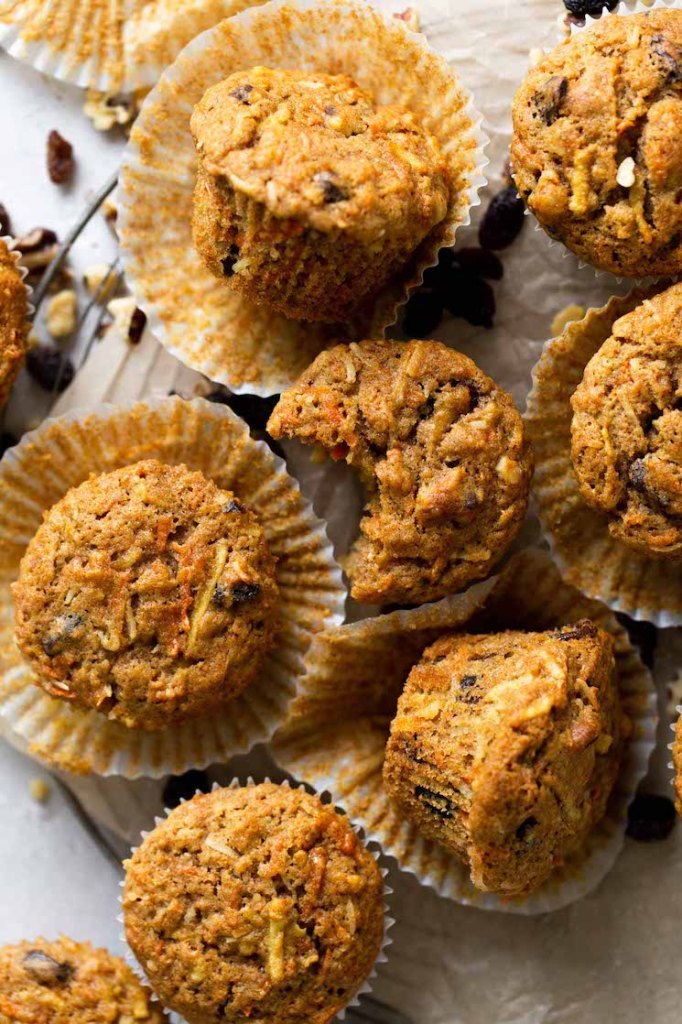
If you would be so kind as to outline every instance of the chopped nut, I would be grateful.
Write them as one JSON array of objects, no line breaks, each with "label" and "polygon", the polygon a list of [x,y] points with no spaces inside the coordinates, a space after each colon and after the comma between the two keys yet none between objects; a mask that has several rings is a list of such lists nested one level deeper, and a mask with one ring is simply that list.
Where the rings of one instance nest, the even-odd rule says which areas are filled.
[{"label": "chopped nut", "polygon": [[553,336],[559,336],[569,323],[582,319],[585,314],[585,310],[582,305],[572,304],[567,306],[556,314],[551,325],[551,332]]},{"label": "chopped nut", "polygon": [[39,803],[45,803],[49,798],[51,794],[51,789],[47,782],[41,778],[35,778],[30,780],[29,785],[29,791],[32,798]]},{"label": "chopped nut", "polygon": [[415,32],[420,32],[420,19],[418,10],[413,7],[408,7],[401,12],[394,12],[393,17],[404,22],[409,30]]},{"label": "chopped nut", "polygon": [[54,339],[63,339],[69,337],[75,329],[77,320],[77,297],[75,291],[68,289],[59,292],[51,298],[47,306],[46,319],[47,330]]},{"label": "chopped nut", "polygon": [[47,147],[47,167],[50,180],[56,184],[63,184],[68,182],[72,175],[74,165],[73,146],[54,129],[48,134]]},{"label": "chopped nut", "polygon": [[512,485],[519,484],[521,477],[521,470],[518,462],[514,461],[505,455],[501,457],[497,464],[497,472],[501,479],[507,483]]},{"label": "chopped nut", "polygon": [[117,282],[117,275],[105,264],[97,264],[88,268],[83,275],[84,282],[90,295],[98,294],[98,300],[104,302],[109,298],[115,289]]},{"label": "chopped nut", "polygon": [[108,131],[117,126],[125,126],[131,123],[138,113],[138,103],[136,97],[128,96],[128,97],[103,93],[96,90],[88,90],[83,108],[85,114],[92,122],[97,131]]},{"label": "chopped nut", "polygon": [[134,298],[128,296],[114,299],[106,305],[113,318],[113,323],[117,330],[133,344],[137,344],[141,338],[146,322],[146,315],[136,305]]},{"label": "chopped nut", "polygon": [[628,188],[632,187],[635,183],[636,178],[635,173],[635,162],[632,157],[628,157],[623,160],[618,169],[616,177],[617,182],[621,187]]}]

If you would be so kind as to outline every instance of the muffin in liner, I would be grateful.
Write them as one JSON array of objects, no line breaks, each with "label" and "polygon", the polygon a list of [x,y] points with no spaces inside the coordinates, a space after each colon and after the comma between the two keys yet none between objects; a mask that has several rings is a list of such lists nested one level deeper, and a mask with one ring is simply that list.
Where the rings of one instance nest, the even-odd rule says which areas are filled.
[{"label": "muffin in liner", "polygon": [[[446,61],[428,47],[425,37],[406,31],[402,21],[384,18],[374,8],[353,0],[274,0],[266,5],[246,10],[201,35],[185,48],[148,97],[134,127],[123,162],[119,198],[119,235],[128,283],[160,341],[183,362],[237,392],[273,395],[294,381],[322,348],[334,341],[378,337],[396,318],[396,311],[422,279],[425,268],[435,264],[440,248],[454,244],[456,230],[467,222],[483,185],[484,139],[469,96]],[[381,105],[394,104],[407,108],[439,143],[447,166],[450,200],[446,218],[426,236],[401,274],[380,292],[369,309],[347,325],[326,325],[287,319],[245,299],[209,273],[194,250],[191,231],[192,202],[197,162],[189,124],[192,109],[208,88],[234,72],[260,65],[349,75]]]},{"label": "muffin in liner", "polygon": [[614,322],[661,289],[660,285],[645,290],[636,289],[624,297],[614,297],[601,309],[589,311],[582,320],[569,323],[562,335],[547,344],[533,373],[534,383],[529,397],[525,417],[537,461],[532,490],[537,512],[555,560],[565,580],[589,596],[633,618],[650,621],[661,628],[682,624],[682,580],[679,563],[647,557],[612,537],[605,517],[587,505],[581,496],[571,460],[571,397],[582,379],[586,365],[611,334]]},{"label": "muffin in liner", "polygon": [[77,5],[71,0],[20,0],[0,0],[0,45],[17,59],[27,62],[39,71],[79,86],[109,93],[124,93],[155,84],[163,70],[189,41],[200,33],[258,0],[128,0],[124,6],[101,0],[82,0]]},{"label": "muffin in liner", "polygon": [[[172,398],[140,403],[129,408],[106,406],[91,414],[74,413],[47,422],[8,452],[0,465],[0,715],[33,755],[52,766],[78,773],[157,777],[223,761],[269,738],[285,717],[301,671],[301,660],[315,632],[342,622],[345,591],[325,530],[282,463],[265,444],[252,440],[245,424],[222,405]],[[34,684],[32,674],[14,643],[10,583],[17,577],[20,560],[46,509],[88,476],[149,458],[186,465],[202,472],[222,488],[234,491],[259,517],[277,564],[282,623],[276,647],[268,656],[259,675],[239,697],[217,712],[153,734],[130,729],[94,711],[80,711],[53,697]]]},{"label": "muffin in liner", "polygon": [[[24,292],[23,302],[25,319],[24,358],[28,347],[29,319],[35,310],[30,301],[33,290],[26,283],[28,271],[21,263],[21,254],[16,248],[16,241],[11,236],[0,236],[0,246],[7,250],[10,258],[15,264],[23,286]],[[24,359],[16,357],[16,352],[8,360],[2,350],[4,340],[0,339],[0,411],[8,399],[13,385],[21,369]]]},{"label": "muffin in liner", "polygon": [[[342,627],[317,637],[306,658],[306,673],[287,722],[274,738],[274,753],[283,768],[322,791],[326,790],[400,866],[445,897],[480,908],[528,915],[560,909],[594,889],[613,866],[624,840],[627,807],[645,773],[655,742],[657,719],[655,690],[650,676],[622,628],[604,606],[587,599],[562,582],[546,551],[528,549],[513,557],[504,573],[457,596],[414,611],[398,612]],[[607,812],[579,853],[566,860],[544,884],[529,895],[508,898],[478,891],[472,886],[466,866],[446,849],[420,835],[415,826],[401,816],[389,799],[383,786],[382,769],[389,725],[407,675],[427,645],[444,632],[459,629],[492,632],[505,629],[546,630],[587,617],[613,636],[623,710],[632,722],[632,732]]]},{"label": "muffin in liner", "polygon": [[[393,891],[385,881],[389,871],[381,862],[381,850],[373,844],[371,839],[359,825],[351,820],[352,828],[377,862],[384,881],[384,933],[380,949],[371,971],[364,982],[343,1009],[334,1017],[334,1021],[343,1021],[346,1017],[347,1011],[359,1005],[362,996],[371,993],[373,980],[377,977],[378,968],[388,960],[387,951],[392,942],[389,932],[396,920],[390,916],[389,899]],[[124,930],[122,930],[120,938],[124,948],[126,960],[148,987],[152,988],[143,968],[128,945]],[[225,787],[214,782],[211,791],[223,788],[231,789],[256,786],[262,782],[269,783],[273,781],[268,777],[257,780],[249,776],[243,784],[239,778],[233,778]],[[126,880],[122,879],[119,883],[121,891],[119,898],[121,909],[117,918],[118,923],[124,928],[124,919],[122,907],[123,889]],[[331,793],[318,791],[317,795],[324,804],[334,803]],[[186,1024],[185,1019],[174,1011],[168,1011],[174,1024]],[[165,807],[163,816],[154,817],[154,826],[158,824],[171,813],[171,808]],[[295,789],[307,790],[303,784],[294,784]],[[140,838],[142,842],[150,831],[142,831]],[[280,785],[288,787],[292,784],[285,779]],[[139,846],[133,846],[130,851],[131,855],[135,853]],[[346,813],[344,808],[337,805],[337,810]],[[200,795],[201,791],[197,790],[194,795]],[[187,802],[182,798],[181,804]]]}]

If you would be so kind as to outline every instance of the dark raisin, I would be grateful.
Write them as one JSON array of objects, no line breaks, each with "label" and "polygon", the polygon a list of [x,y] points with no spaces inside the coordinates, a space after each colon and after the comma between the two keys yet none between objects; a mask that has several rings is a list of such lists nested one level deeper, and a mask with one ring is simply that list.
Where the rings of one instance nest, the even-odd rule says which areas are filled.
[{"label": "dark raisin", "polygon": [[56,620],[54,630],[42,640],[42,646],[45,653],[50,658],[55,656],[62,652],[65,646],[78,628],[83,624],[83,617],[75,613],[67,613]]},{"label": "dark raisin", "polygon": [[573,625],[563,627],[554,633],[554,637],[561,641],[566,641],[589,638],[594,638],[597,634],[597,627],[589,619],[585,619],[579,621]]},{"label": "dark raisin", "polygon": [[466,675],[462,677],[459,684],[461,689],[467,689],[475,685],[477,681],[478,677],[474,675]]},{"label": "dark raisin", "polygon": [[47,986],[66,983],[73,977],[74,971],[73,965],[67,961],[59,962],[41,950],[34,949],[28,951],[22,959],[22,965],[25,971],[30,975],[31,979],[39,984]]},{"label": "dark raisin", "polygon": [[608,11],[612,11],[620,0],[564,0],[564,5],[569,13],[579,17],[583,17],[587,15],[594,17],[600,17],[605,7]]},{"label": "dark raisin", "polygon": [[627,631],[631,641],[638,649],[643,663],[649,668],[653,667],[658,638],[658,631],[654,625],[643,620],[634,620],[621,613],[616,613],[616,617],[620,623]]},{"label": "dark raisin", "polygon": [[331,116],[336,114],[336,107],[331,104],[327,104],[324,108],[325,115]]},{"label": "dark raisin", "polygon": [[628,821],[626,833],[630,838],[642,842],[653,842],[665,840],[671,833],[676,821],[676,811],[673,803],[668,797],[651,794],[638,794],[628,808]]},{"label": "dark raisin", "polygon": [[224,258],[221,261],[224,276],[229,277],[233,275],[234,267],[238,260],[240,254],[239,247],[233,244],[230,247],[229,255]]},{"label": "dark raisin", "polygon": [[141,309],[136,308],[133,313],[128,330],[128,341],[133,345],[137,345],[141,340],[147,321],[147,316]]},{"label": "dark raisin", "polygon": [[524,821],[516,830],[515,834],[517,839],[521,842],[528,842],[532,831],[538,823],[537,819],[531,816]]},{"label": "dark raisin", "polygon": [[489,329],[493,327],[496,310],[495,296],[491,286],[487,281],[480,277],[461,272],[453,275],[451,282],[451,289],[444,301],[445,306],[452,316],[463,319],[474,326],[479,326]]},{"label": "dark raisin", "polygon": [[347,188],[338,182],[337,176],[332,172],[323,171],[314,175],[313,181],[320,187],[325,204],[331,204],[343,201],[349,199],[349,193]]},{"label": "dark raisin", "polygon": [[497,255],[492,251],[477,247],[471,247],[458,250],[453,253],[453,268],[459,269],[469,274],[491,280],[501,280],[504,272],[503,264]]},{"label": "dark raisin", "polygon": [[636,459],[630,466],[628,473],[628,478],[630,482],[635,488],[640,489],[644,488],[646,477],[646,463],[641,459]]},{"label": "dark raisin", "polygon": [[45,345],[39,345],[29,350],[26,360],[26,369],[31,376],[45,391],[62,393],[73,380],[75,373],[73,364],[67,355],[55,348]]},{"label": "dark raisin", "polygon": [[221,510],[225,513],[233,513],[235,512],[240,513],[244,513],[244,507],[237,500],[233,499],[228,502],[228,504]]},{"label": "dark raisin", "polygon": [[236,99],[243,104],[248,105],[249,96],[253,90],[253,86],[250,84],[244,84],[231,92],[229,95]]},{"label": "dark raisin", "polygon": [[482,220],[479,230],[479,242],[482,248],[492,250],[501,250],[507,248],[516,240],[522,229],[525,218],[525,207],[523,202],[518,196],[515,186],[508,186],[496,194],[491,201]]},{"label": "dark raisin", "polygon": [[232,586],[232,599],[234,604],[241,604],[255,599],[260,594],[260,585],[254,583],[240,582]]},{"label": "dark raisin", "polygon": [[452,803],[448,798],[425,787],[421,786],[417,786],[415,790],[415,797],[431,811],[440,817],[446,820],[450,819],[454,817],[454,807]]},{"label": "dark raisin", "polygon": [[12,234],[11,225],[11,218],[5,206],[0,203],[0,236],[8,236]]},{"label": "dark raisin", "polygon": [[662,63],[666,74],[666,81],[670,84],[676,84],[682,81],[682,52],[662,35],[656,35],[652,40],[652,50]]},{"label": "dark raisin", "polygon": [[550,126],[561,116],[561,109],[568,91],[568,81],[565,76],[551,76],[534,95],[533,100],[537,110],[546,125]]},{"label": "dark raisin", "polygon": [[211,790],[211,783],[206,772],[199,770],[191,770],[179,776],[171,776],[165,784],[162,795],[165,807],[172,809],[178,806],[181,801],[191,799],[198,791],[206,793]]},{"label": "dark raisin", "polygon": [[24,255],[42,250],[53,246],[58,243],[58,237],[56,233],[50,229],[40,227],[34,229],[26,235],[16,240],[16,247]]},{"label": "dark raisin", "polygon": [[474,493],[470,493],[465,496],[464,503],[466,509],[470,511],[476,508],[479,503],[479,499]]},{"label": "dark raisin", "polygon": [[422,288],[411,295],[405,309],[403,316],[403,332],[410,338],[424,338],[431,334],[440,324],[443,313],[443,307],[442,303],[434,291],[429,288]]},{"label": "dark raisin", "polygon": [[56,131],[52,130],[48,135],[47,146],[47,166],[50,179],[54,184],[64,184],[70,180],[74,167],[73,146]]},{"label": "dark raisin", "polygon": [[8,432],[2,432],[0,435],[0,458],[8,450],[13,447],[18,443],[18,439],[13,435]]},{"label": "dark raisin", "polygon": [[215,586],[212,598],[213,603],[222,608],[228,595],[227,589],[219,583],[215,585]]}]

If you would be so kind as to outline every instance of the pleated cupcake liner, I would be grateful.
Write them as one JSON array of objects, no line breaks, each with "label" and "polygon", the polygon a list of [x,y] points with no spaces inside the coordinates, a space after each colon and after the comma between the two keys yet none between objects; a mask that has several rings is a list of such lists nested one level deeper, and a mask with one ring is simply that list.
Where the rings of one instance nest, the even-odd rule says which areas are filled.
[{"label": "pleated cupcake liner", "polygon": [[613,537],[609,532],[606,517],[588,506],[581,496],[571,457],[571,397],[580,383],[587,364],[611,334],[614,323],[648,297],[661,290],[661,285],[631,291],[626,297],[614,297],[603,308],[590,310],[582,320],[571,322],[560,336],[548,342],[533,372],[533,385],[528,398],[525,420],[535,453],[536,467],[532,488],[533,502],[554,559],[566,582],[614,610],[663,628],[682,624],[682,574],[678,563],[646,557]]},{"label": "pleated cupcake liner", "polygon": [[38,71],[77,86],[107,93],[130,94],[136,90],[154,85],[163,71],[191,39],[212,26],[237,13],[257,0],[77,0],[0,0],[0,46],[15,58],[32,66]]},{"label": "pleated cupcake liner", "polygon": [[[182,362],[236,392],[269,397],[290,385],[322,349],[334,342],[381,336],[430,266],[436,265],[440,249],[454,244],[457,230],[468,223],[485,182],[485,137],[471,98],[443,57],[429,48],[426,37],[408,31],[400,19],[385,19],[377,10],[356,0],[273,0],[263,6],[250,8],[199,36],[182,52],[147,99],[136,122],[123,160],[119,200],[119,236],[128,285],[160,341]],[[189,125],[192,110],[207,88],[235,71],[261,65],[348,74],[381,105],[398,104],[415,113],[421,125],[438,139],[449,167],[452,194],[447,215],[420,244],[404,272],[379,293],[369,313],[346,325],[330,325],[286,319],[263,305],[251,303],[204,268],[192,244],[191,219],[197,157]]]},{"label": "pleated cupcake liner", "polygon": [[[346,1017],[347,1011],[359,1005],[362,997],[371,993],[380,966],[388,961],[387,951],[393,940],[388,933],[395,923],[395,919],[390,916],[390,896],[394,893],[386,881],[388,869],[381,864],[381,852],[379,848],[373,849],[368,845],[371,841],[366,836],[361,826],[351,821],[351,826],[360,840],[376,861],[384,881],[384,931],[379,951],[368,976],[349,1001],[334,1017],[334,1021],[343,1021]],[[122,929],[119,937],[125,953],[125,959],[138,976],[154,994],[154,998],[159,1002],[146,973],[127,942],[122,902],[125,879],[121,879],[119,883],[120,892],[119,899],[120,910],[117,919]],[[252,776],[248,776],[244,784],[237,776],[224,786],[214,782],[211,788],[211,792],[221,789],[251,788],[261,783],[270,783],[271,779],[267,777],[256,781]],[[175,1011],[167,1010],[173,1024],[186,1024],[186,1019]],[[307,791],[306,786],[285,780],[277,784],[289,788]],[[324,805],[335,803],[329,792],[318,792],[317,795]],[[163,815],[153,817],[155,827],[168,817],[172,809],[166,806]],[[131,848],[130,855],[134,854],[151,830],[141,832],[139,844]],[[336,809],[345,814],[345,808],[334,805]],[[202,795],[202,790],[197,790],[193,796]],[[178,803],[183,804],[188,801],[182,798]]]},{"label": "pleated cupcake liner", "polygon": [[[245,424],[227,408],[198,399],[188,402],[176,397],[142,402],[131,407],[103,406],[96,412],[81,415],[77,411],[44,423],[7,453],[0,464],[0,716],[32,755],[51,766],[78,773],[159,777],[222,762],[269,738],[281,722],[296,691],[303,657],[315,632],[342,622],[346,592],[326,532],[282,462],[264,443],[253,441]],[[45,513],[71,488],[92,475],[151,458],[201,471],[223,489],[232,490],[257,514],[277,563],[282,624],[274,650],[269,653],[258,676],[240,696],[212,714],[187,721],[158,732],[134,731],[94,710],[79,710],[51,696],[34,683],[34,674],[16,647],[10,586],[17,577],[21,558]]]},{"label": "pleated cupcake liner", "polygon": [[[614,865],[624,842],[627,807],[647,769],[654,746],[657,722],[656,694],[653,682],[622,627],[603,605],[588,599],[562,582],[546,551],[528,549],[513,558],[503,574],[460,595],[413,611],[398,612],[327,631],[315,639],[305,660],[306,673],[288,719],[273,741],[273,754],[284,769],[320,791],[327,791],[401,869],[409,872],[444,897],[482,909],[529,915],[558,910],[594,890]],[[526,896],[504,897],[474,889],[467,868],[456,856],[432,840],[424,838],[391,802],[383,786],[382,769],[390,721],[409,671],[417,663],[425,647],[447,631],[472,628],[489,630],[516,629],[543,631],[587,617],[613,636],[621,702],[633,729],[605,817],[595,827],[582,849],[566,860],[541,887]]]}]

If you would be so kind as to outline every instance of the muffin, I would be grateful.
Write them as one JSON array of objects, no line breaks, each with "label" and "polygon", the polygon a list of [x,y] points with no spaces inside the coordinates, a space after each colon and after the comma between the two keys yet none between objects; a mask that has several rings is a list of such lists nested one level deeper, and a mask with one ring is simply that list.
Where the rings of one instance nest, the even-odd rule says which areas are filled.
[{"label": "muffin", "polygon": [[367,494],[367,505],[360,526],[361,534],[345,564],[355,599],[373,603],[417,604],[450,594],[485,576],[515,538],[526,511],[533,461],[521,419],[510,397],[466,357],[435,341],[367,341],[322,352],[292,388],[284,392],[267,425],[273,438],[294,437],[308,444],[318,444],[358,469]]},{"label": "muffin", "polygon": [[209,89],[195,108],[190,122],[199,160],[193,215],[194,246],[210,271],[252,301],[263,303],[291,318],[331,322],[347,320],[400,270],[428,233],[446,217],[449,196],[445,164],[436,140],[423,132],[411,113],[394,106],[376,108],[371,97],[346,76],[257,67],[235,73]]},{"label": "muffin", "polygon": [[393,721],[382,774],[390,798],[424,835],[457,854],[468,867],[473,885],[480,890],[509,895],[528,893],[542,884],[569,853],[579,848],[595,824],[603,817],[617,774],[621,751],[621,727],[612,639],[588,620],[545,633],[506,632],[492,635],[445,635],[428,648],[408,678]]},{"label": "muffin", "polygon": [[278,598],[274,565],[260,524],[232,493],[221,490],[199,472],[150,460],[94,477],[68,492],[48,513],[26,551],[13,589],[17,643],[37,675],[37,682],[50,694],[81,708],[93,708],[133,729],[155,730],[209,712],[240,694],[257,673],[276,636]]},{"label": "muffin", "polygon": [[252,1019],[272,1024],[326,1024],[345,1006],[368,977],[382,945],[384,926],[382,876],[372,855],[367,851],[344,816],[302,790],[266,783],[255,786],[217,790],[182,804],[161,821],[128,862],[123,900],[126,938],[162,1001],[192,1024],[239,1024]]},{"label": "muffin", "polygon": [[163,1024],[169,1019],[128,965],[122,960],[86,942],[78,942],[63,936],[52,942],[40,939],[0,948],[0,1024],[23,1022],[27,1024],[145,1024]]},{"label": "muffin", "polygon": [[570,37],[532,68],[514,99],[512,161],[518,191],[545,230],[594,267],[627,277],[640,278],[652,275],[677,275],[682,269],[682,206],[678,200],[682,182],[682,96],[678,88],[682,77],[682,11],[665,9],[627,16],[611,15]]},{"label": "muffin", "polygon": [[6,404],[12,386],[24,362],[27,349],[28,325],[27,321],[28,309],[27,292],[12,252],[4,241],[0,239],[0,409]]},{"label": "muffin", "polygon": [[612,333],[588,363],[581,382],[572,397],[572,462],[583,500],[607,517],[610,535],[647,556],[682,560],[682,375],[682,285],[678,284],[645,301],[614,323]]}]

